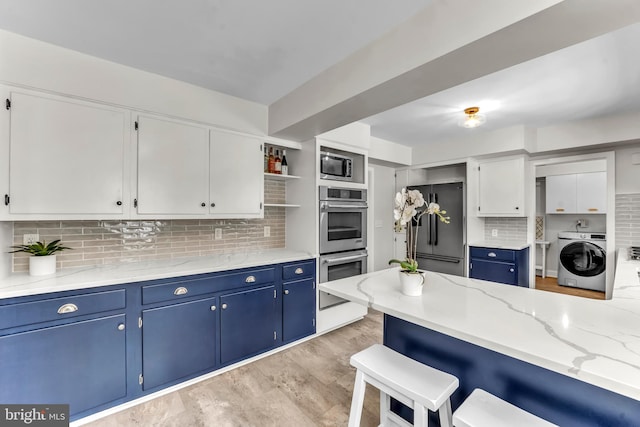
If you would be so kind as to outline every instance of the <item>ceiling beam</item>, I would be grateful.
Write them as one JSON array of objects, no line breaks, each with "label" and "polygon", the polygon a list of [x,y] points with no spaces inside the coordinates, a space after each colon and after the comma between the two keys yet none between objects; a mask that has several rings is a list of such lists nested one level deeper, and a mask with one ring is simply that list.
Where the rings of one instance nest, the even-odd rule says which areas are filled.
[{"label": "ceiling beam", "polygon": [[308,140],[316,135],[478,78],[504,69],[640,21],[640,3],[636,0],[542,0],[533,2],[529,0],[486,0],[481,2],[468,0],[435,0],[432,4],[403,24],[325,71],[269,106],[269,135],[300,141]]}]

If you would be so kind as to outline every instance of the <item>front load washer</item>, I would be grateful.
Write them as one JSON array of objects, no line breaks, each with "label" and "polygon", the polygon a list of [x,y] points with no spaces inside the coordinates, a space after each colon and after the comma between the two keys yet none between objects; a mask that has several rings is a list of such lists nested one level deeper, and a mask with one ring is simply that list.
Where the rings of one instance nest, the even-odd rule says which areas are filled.
[{"label": "front load washer", "polygon": [[606,234],[600,233],[560,232],[558,236],[559,263],[558,268],[558,285],[595,290],[604,292],[606,285],[605,271],[606,267]]}]

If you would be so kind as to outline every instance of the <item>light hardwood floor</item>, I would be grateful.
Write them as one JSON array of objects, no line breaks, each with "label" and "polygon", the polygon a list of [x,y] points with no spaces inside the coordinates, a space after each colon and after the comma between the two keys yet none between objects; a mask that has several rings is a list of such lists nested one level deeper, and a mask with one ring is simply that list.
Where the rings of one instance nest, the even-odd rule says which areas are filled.
[{"label": "light hardwood floor", "polygon": [[[351,355],[373,344],[382,342],[382,314],[372,310],[363,320],[323,335],[278,353],[172,393],[87,424],[91,427],[150,426],[164,426],[189,427],[193,426],[246,427],[289,426],[293,427],[346,426],[348,421],[355,371],[348,362]],[[377,426],[379,422],[379,392],[368,385],[365,397],[362,426]]]},{"label": "light hardwood floor", "polygon": [[597,291],[583,289],[563,286],[558,285],[556,277],[549,277],[543,278],[539,276],[536,276],[536,283],[535,287],[540,290],[565,294],[595,299],[605,299],[605,293]]}]

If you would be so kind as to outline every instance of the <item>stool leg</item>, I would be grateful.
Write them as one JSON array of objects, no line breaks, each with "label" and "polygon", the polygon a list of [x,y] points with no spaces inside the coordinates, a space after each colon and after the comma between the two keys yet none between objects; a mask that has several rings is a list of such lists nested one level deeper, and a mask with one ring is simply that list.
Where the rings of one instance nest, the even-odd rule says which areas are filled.
[{"label": "stool leg", "polygon": [[386,425],[388,418],[388,414],[390,410],[390,396],[382,390],[380,392],[380,425]]},{"label": "stool leg", "polygon": [[444,403],[439,409],[439,413],[440,423],[441,427],[452,427],[452,411],[451,402],[448,398]]},{"label": "stool leg", "polygon": [[417,427],[428,427],[428,410],[424,406],[414,403],[414,421],[413,425]]},{"label": "stool leg", "polygon": [[359,427],[360,425],[362,412],[364,401],[364,397],[366,386],[364,379],[363,373],[359,370],[357,370],[355,380],[352,400],[350,414],[349,418],[348,427]]}]

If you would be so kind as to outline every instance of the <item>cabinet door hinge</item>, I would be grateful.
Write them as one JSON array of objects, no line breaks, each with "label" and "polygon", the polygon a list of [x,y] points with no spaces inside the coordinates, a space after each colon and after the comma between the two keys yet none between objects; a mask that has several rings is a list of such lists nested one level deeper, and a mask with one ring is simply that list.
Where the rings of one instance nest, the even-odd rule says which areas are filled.
[{"label": "cabinet door hinge", "polygon": [[481,209],[479,205],[478,207],[478,211],[482,210]]},{"label": "cabinet door hinge", "polygon": [[274,295],[274,299],[278,298],[277,297],[277,292],[274,288],[273,295]]},{"label": "cabinet door hinge", "polygon": [[138,121],[135,121],[134,124],[134,130],[137,130],[135,131],[139,130],[139,125]]},{"label": "cabinet door hinge", "polygon": [[480,166],[478,166],[478,171],[480,171]]},{"label": "cabinet door hinge", "polygon": [[314,289],[316,289],[316,284],[314,280],[312,283],[312,289],[316,290]]},{"label": "cabinet door hinge", "polygon": [[263,147],[262,149],[263,145],[261,143],[259,148],[261,153],[263,151]]},{"label": "cabinet door hinge", "polygon": [[8,206],[10,202],[10,196],[7,194],[5,194],[4,200],[5,206]]},{"label": "cabinet door hinge", "polygon": [[135,208],[139,207],[138,206],[138,201],[136,197],[133,202],[134,209]]},{"label": "cabinet door hinge", "polygon": [[312,326],[315,327],[316,325],[316,320],[314,317],[312,320]]},{"label": "cabinet door hinge", "polygon": [[264,208],[263,207],[263,203],[261,201],[260,203],[260,209]]},{"label": "cabinet door hinge", "polygon": [[138,322],[138,327],[141,328],[142,328],[143,322],[142,317],[139,317]]},{"label": "cabinet door hinge", "polygon": [[7,98],[5,104],[7,110],[9,110],[11,107],[11,100]]},{"label": "cabinet door hinge", "polygon": [[469,270],[472,270],[472,263],[470,263],[469,266]]},{"label": "cabinet door hinge", "polygon": [[139,384],[142,385],[144,381],[143,376],[142,374],[139,374]]},{"label": "cabinet door hinge", "polygon": [[277,333],[275,330],[273,334],[274,337],[274,341],[277,340]]}]

